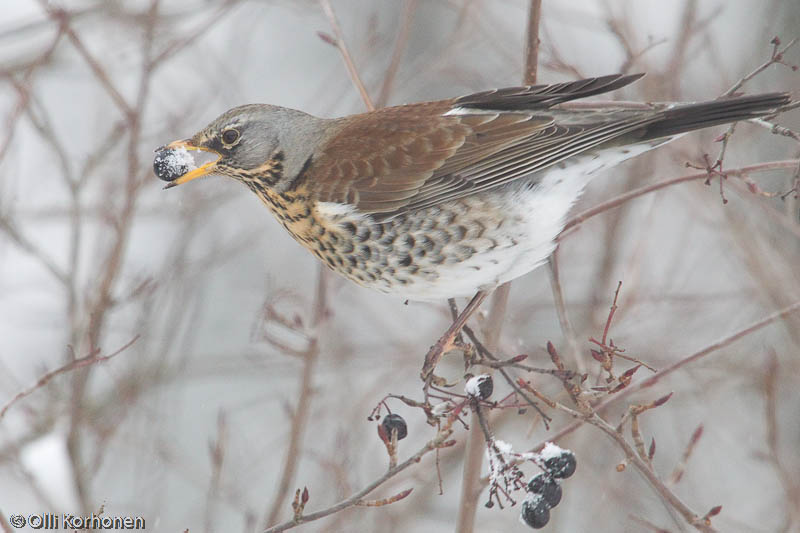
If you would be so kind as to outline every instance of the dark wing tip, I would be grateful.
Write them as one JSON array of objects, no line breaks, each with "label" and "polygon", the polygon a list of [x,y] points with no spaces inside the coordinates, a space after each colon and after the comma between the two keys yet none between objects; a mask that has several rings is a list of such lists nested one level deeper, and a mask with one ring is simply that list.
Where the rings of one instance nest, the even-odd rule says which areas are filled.
[{"label": "dark wing tip", "polygon": [[643,77],[645,73],[628,74],[615,74],[555,84],[513,87],[485,91],[456,98],[453,102],[453,107],[457,107],[490,110],[527,110],[539,108],[545,108],[568,101],[583,98],[616,90],[632,83]]}]

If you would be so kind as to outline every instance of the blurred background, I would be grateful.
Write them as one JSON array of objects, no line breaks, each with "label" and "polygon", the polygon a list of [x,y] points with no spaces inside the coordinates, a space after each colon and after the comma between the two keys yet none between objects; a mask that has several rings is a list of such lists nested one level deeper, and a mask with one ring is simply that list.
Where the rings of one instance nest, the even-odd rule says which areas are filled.
[{"label": "blurred background", "polygon": [[[18,1],[4,3],[0,26],[0,417],[0,511],[5,516],[46,512],[143,516],[149,531],[262,531],[268,524],[289,520],[295,487],[309,487],[311,512],[347,497],[386,471],[387,455],[367,415],[388,392],[421,399],[419,373],[425,352],[450,323],[447,304],[407,303],[327,276],[327,316],[314,320],[318,262],[281,228],[253,194],[227,178],[212,177],[166,192],[151,172],[154,148],[191,135],[229,107],[250,102],[272,103],[331,118],[365,110],[336,48],[319,35],[334,33],[320,4],[304,0]],[[547,266],[514,281],[498,351],[505,357],[526,353],[532,366],[550,366],[544,347],[551,340],[592,383],[603,373],[589,353],[589,336],[600,337],[618,280],[623,283],[610,337],[630,355],[661,369],[800,299],[800,229],[797,200],[791,195],[793,168],[750,175],[761,194],[739,178],[724,181],[725,205],[716,178],[709,187],[697,180],[662,189],[592,218],[562,238],[556,258],[569,328],[559,318]],[[733,342],[603,412],[613,426],[631,403],[646,403],[674,391],[669,403],[642,416],[641,433],[656,440],[655,470],[668,479],[698,426],[705,429],[674,492],[700,514],[722,504],[714,523],[720,531],[800,531],[800,391],[800,315],[794,314]],[[648,72],[646,79],[608,98],[652,101],[713,99],[771,57],[773,36],[787,42],[799,34],[800,4],[792,1],[543,1],[539,81],[545,83],[619,72]],[[344,39],[374,102],[389,105],[449,97],[522,82],[528,2],[524,0],[334,0]],[[584,426],[557,441],[578,455],[578,472],[564,484],[564,499],[552,516],[548,531],[689,531],[633,468],[617,473],[623,452],[594,427]],[[413,486],[409,498],[382,508],[357,507],[300,527],[300,531],[454,531],[466,431],[457,425],[455,446],[441,451],[442,496],[432,453],[369,496],[383,499]],[[697,171],[684,167],[720,153],[721,126],[691,135],[597,177],[575,210],[575,214],[639,186]],[[726,150],[725,169],[799,157],[798,142],[757,125],[740,123]],[[519,450],[530,449],[572,422],[557,411],[548,432],[532,411],[520,416],[514,411],[493,418],[494,434]],[[799,90],[800,74],[778,63],[745,84],[747,93]],[[401,461],[435,435],[422,413],[397,402],[389,405],[409,421],[409,437],[400,444]],[[478,506],[476,532],[524,531],[517,507],[503,510]],[[464,376],[461,357],[446,357],[439,372],[453,382]],[[528,375],[539,389],[557,395],[562,388],[551,376]],[[74,360],[93,354],[110,355],[123,349],[109,361],[82,366]],[[800,115],[796,110],[774,120],[797,131]],[[800,64],[800,47],[785,54],[788,64]],[[497,381],[495,398],[510,392],[506,384]]]}]

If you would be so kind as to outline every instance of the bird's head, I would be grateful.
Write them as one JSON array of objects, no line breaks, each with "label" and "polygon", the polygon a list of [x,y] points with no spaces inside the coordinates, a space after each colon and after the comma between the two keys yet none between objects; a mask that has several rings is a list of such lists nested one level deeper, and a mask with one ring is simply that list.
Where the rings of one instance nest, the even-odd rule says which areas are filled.
[{"label": "bird's head", "polygon": [[297,174],[311,155],[314,147],[324,132],[327,121],[295,110],[263,104],[251,104],[234,108],[224,113],[190,138],[172,142],[159,150],[177,150],[202,151],[215,155],[215,159],[184,172],[163,173],[156,170],[157,176],[169,182],[165,188],[170,188],[209,174],[222,174],[244,182],[258,181],[261,185],[279,190],[284,189]]}]

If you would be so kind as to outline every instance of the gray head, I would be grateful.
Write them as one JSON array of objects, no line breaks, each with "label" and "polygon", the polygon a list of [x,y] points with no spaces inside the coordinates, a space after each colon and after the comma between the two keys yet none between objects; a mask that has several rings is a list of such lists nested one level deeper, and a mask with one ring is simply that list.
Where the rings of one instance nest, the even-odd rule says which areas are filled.
[{"label": "gray head", "polygon": [[217,155],[218,159],[193,170],[171,182],[171,187],[211,173],[223,174],[244,182],[258,181],[279,191],[285,189],[298,174],[325,132],[329,122],[296,110],[263,104],[251,104],[234,108],[224,113],[188,140],[171,142],[166,148],[206,151]]}]

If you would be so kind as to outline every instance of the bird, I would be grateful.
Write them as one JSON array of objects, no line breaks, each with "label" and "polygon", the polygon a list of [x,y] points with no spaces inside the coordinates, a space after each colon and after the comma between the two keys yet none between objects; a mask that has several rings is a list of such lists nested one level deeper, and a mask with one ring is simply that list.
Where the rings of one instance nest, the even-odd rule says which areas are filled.
[{"label": "bird", "polygon": [[[329,267],[359,285],[414,301],[432,301],[487,292],[536,268],[551,256],[571,208],[596,173],[671,141],[691,131],[771,114],[790,101],[788,92],[728,97],[696,103],[655,103],[634,107],[584,104],[570,108],[561,104],[617,90],[639,80],[644,74],[615,74],[561,83],[495,89],[449,99],[389,107],[339,118],[319,118],[294,109],[264,104],[248,104],[228,110],[191,137],[157,148],[154,171],[171,188],[210,174],[221,174],[242,182],[258,196],[294,238]],[[195,167],[190,150],[211,153],[215,159]]]}]

